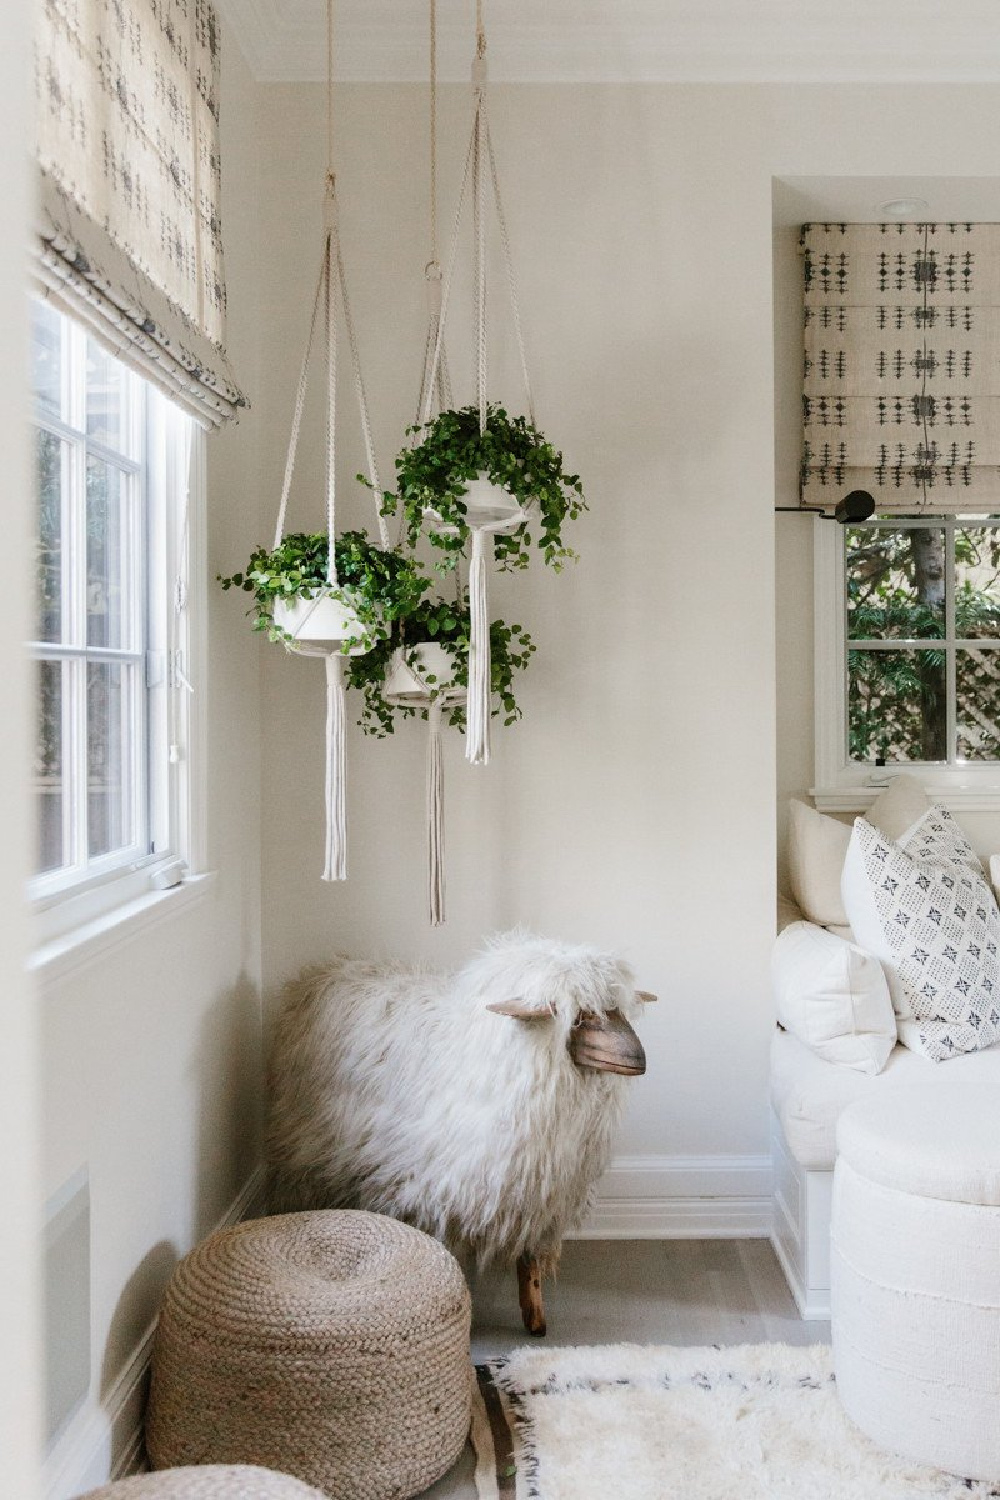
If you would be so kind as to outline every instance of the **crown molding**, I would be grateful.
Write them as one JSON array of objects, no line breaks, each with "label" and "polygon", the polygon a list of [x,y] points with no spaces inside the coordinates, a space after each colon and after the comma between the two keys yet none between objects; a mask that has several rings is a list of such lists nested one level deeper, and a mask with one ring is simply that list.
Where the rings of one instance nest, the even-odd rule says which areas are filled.
[{"label": "crown molding", "polygon": [[[490,76],[500,82],[855,82],[1000,82],[1000,17],[994,0],[875,0],[703,0],[536,0],[531,7],[515,0],[490,0],[488,11]],[[427,0],[337,0],[337,77],[346,82],[425,82],[427,75]],[[325,75],[325,7],[321,0],[216,0],[258,82],[321,81]],[[453,1],[465,14],[461,24],[439,13],[439,75],[442,81],[467,81],[471,56],[471,3]]]}]

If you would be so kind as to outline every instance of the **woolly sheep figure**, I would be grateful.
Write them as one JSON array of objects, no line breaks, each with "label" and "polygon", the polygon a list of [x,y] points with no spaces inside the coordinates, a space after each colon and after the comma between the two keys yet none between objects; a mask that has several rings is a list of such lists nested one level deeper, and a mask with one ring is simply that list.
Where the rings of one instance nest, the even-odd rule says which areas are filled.
[{"label": "woolly sheep figure", "polygon": [[583,1219],[595,1184],[607,1165],[624,1104],[625,1079],[645,1072],[644,1049],[628,1020],[651,995],[636,990],[630,968],[608,953],[513,932],[493,940],[457,974],[441,974],[399,962],[378,963],[338,957],[327,967],[306,971],[283,992],[270,1065],[270,1116],[267,1151],[271,1210],[278,1212],[320,1207],[358,1207],[405,1220],[483,1265],[496,1260],[517,1264],[521,1312],[529,1333],[546,1332],[540,1278],[557,1266],[563,1235]]}]

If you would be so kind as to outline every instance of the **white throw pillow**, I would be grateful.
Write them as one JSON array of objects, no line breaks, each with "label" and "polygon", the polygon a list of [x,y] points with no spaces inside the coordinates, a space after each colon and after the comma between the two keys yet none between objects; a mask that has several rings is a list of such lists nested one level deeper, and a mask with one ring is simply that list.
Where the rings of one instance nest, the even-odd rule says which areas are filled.
[{"label": "white throw pillow", "polygon": [[[841,935],[850,937],[849,919],[845,911],[841,891],[841,878],[851,836],[851,825],[817,811],[803,802],[793,799],[790,804],[789,845],[789,877],[793,895],[804,917],[819,925],[842,930]],[[928,809],[927,798],[919,779],[903,773],[896,775],[874,801],[867,815],[868,821],[892,839],[900,839]]]},{"label": "white throw pillow", "polygon": [[905,773],[895,774],[885,788],[874,801],[866,814],[868,822],[892,840],[900,840],[929,810],[928,798],[918,778]]},{"label": "white throw pillow", "polygon": [[794,798],[790,804],[788,856],[789,878],[794,899],[806,920],[821,926],[847,924],[840,887],[841,876],[851,835],[850,826],[819,812]]},{"label": "white throw pillow", "polygon": [[884,963],[903,1043],[936,1061],[988,1047],[1000,1038],[1000,912],[972,847],[946,810],[935,805],[899,842],[886,837],[863,818],[856,819],[843,875],[844,902],[856,940]]},{"label": "white throw pillow", "polygon": [[772,954],[772,980],[778,1018],[782,1025],[821,1057],[870,1075],[880,1073],[897,1041],[896,1021],[884,972],[879,960],[856,946],[809,922],[797,922],[786,928],[777,939]]}]

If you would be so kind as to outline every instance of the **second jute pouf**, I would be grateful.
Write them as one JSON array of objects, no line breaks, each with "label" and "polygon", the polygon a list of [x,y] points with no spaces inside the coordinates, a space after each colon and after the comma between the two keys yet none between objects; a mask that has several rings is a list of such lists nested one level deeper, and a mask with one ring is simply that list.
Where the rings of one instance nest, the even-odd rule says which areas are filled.
[{"label": "second jute pouf", "polygon": [[154,1346],[145,1446],[154,1469],[185,1464],[256,1464],[295,1476],[340,1500],[404,1500],[426,1488],[449,1469],[461,1453],[469,1430],[472,1378],[469,1350],[470,1297],[457,1261],[435,1240],[392,1219],[358,1211],[318,1211],[251,1221],[209,1237],[179,1264],[167,1288]]},{"label": "second jute pouf", "polygon": [[168,1469],[158,1473],[141,1475],[111,1483],[82,1497],[81,1500],[322,1500],[321,1492],[287,1475],[251,1466],[207,1466]]},{"label": "second jute pouf", "polygon": [[1000,1101],[994,1086],[936,1082],[928,1086],[886,1088],[844,1110],[838,1125],[832,1225],[832,1336],[837,1389],[848,1414],[869,1437],[889,1450],[968,1479],[1000,1481]]}]

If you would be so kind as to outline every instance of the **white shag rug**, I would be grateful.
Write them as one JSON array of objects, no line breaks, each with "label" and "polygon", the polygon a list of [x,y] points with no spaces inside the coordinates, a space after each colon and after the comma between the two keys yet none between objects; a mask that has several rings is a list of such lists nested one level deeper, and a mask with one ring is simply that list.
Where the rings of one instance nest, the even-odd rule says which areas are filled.
[{"label": "white shag rug", "polygon": [[847,1418],[836,1396],[830,1348],[775,1345],[699,1348],[621,1346],[540,1349],[528,1347],[479,1367],[472,1435],[477,1457],[476,1481],[479,1500],[918,1500],[980,1500],[1000,1496],[1000,1486],[970,1482],[917,1466],[876,1448]]}]

